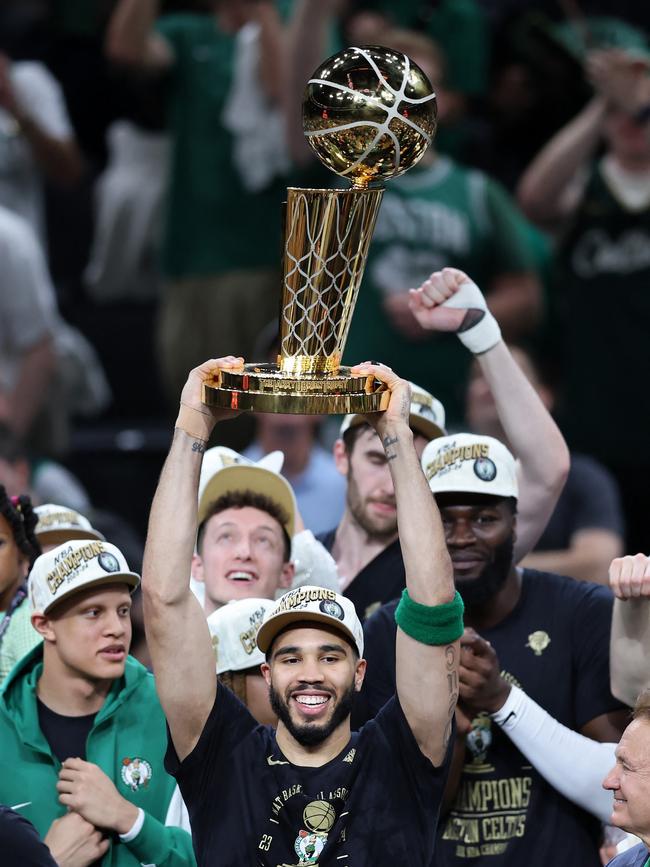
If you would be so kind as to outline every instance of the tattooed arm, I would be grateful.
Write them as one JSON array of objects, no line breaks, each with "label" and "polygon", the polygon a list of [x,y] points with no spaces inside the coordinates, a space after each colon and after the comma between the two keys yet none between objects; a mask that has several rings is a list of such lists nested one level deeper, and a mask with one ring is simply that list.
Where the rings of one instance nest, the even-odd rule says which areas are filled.
[{"label": "tattooed arm", "polygon": [[219,368],[236,366],[241,362],[231,357],[207,362],[191,372],[181,397],[181,409],[169,454],[164,465],[152,505],[143,563],[142,584],[146,633],[160,700],[168,721],[175,749],[181,761],[189,754],[197,742],[214,702],[216,690],[214,654],[205,615],[189,584],[190,569],[197,529],[197,503],[200,468],[205,447],[218,416],[201,403],[202,383],[213,377]]},{"label": "tattooed arm", "polygon": [[[439,512],[423,473],[413,445],[413,437],[409,426],[410,386],[384,366],[364,364],[355,368],[355,372],[373,374],[387,384],[391,394],[389,408],[384,412],[366,416],[369,422],[375,427],[381,439],[394,483],[399,534],[405,565],[407,589],[412,600],[424,605],[433,606],[452,601],[455,592],[451,562],[447,550]],[[437,766],[442,763],[450,736],[458,692],[458,642],[445,646],[428,645],[415,640],[398,628],[396,648],[396,671],[397,693],[405,715],[423,753]]]}]

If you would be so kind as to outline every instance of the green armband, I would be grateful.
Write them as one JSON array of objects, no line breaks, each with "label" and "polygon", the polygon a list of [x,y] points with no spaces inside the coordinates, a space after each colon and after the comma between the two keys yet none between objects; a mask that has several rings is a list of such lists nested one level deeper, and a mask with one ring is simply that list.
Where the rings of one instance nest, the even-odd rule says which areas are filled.
[{"label": "green armband", "polygon": [[430,645],[446,645],[456,640],[463,634],[464,626],[463,620],[464,606],[460,593],[456,592],[454,598],[451,602],[433,606],[429,606],[413,601],[410,597],[406,588],[404,589],[399,603],[395,611],[395,621],[402,631],[417,641]]}]

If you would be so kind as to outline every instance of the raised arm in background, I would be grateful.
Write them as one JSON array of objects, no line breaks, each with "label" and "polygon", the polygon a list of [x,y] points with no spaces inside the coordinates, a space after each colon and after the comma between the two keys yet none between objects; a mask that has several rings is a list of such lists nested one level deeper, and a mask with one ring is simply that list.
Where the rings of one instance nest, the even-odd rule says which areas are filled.
[{"label": "raised arm in background", "polygon": [[[383,365],[362,364],[353,368],[354,372],[372,374],[386,383],[391,393],[389,408],[383,413],[369,414],[366,419],[375,427],[383,445],[395,489],[398,529],[406,575],[406,589],[411,600],[425,606],[437,606],[452,602],[455,596],[452,565],[447,549],[440,515],[423,472],[413,444],[413,435],[409,426],[410,392],[409,384]],[[426,644],[416,640],[398,627],[396,647],[396,688],[400,703],[410,727],[422,751],[434,765],[440,765],[444,758],[451,731],[458,693],[459,640],[441,645]]]},{"label": "raised arm in background", "polygon": [[108,58],[116,63],[139,67],[151,70],[164,70],[173,64],[174,58],[172,48],[166,40],[153,29],[159,10],[158,0],[120,0],[114,9],[107,32],[105,48]]},{"label": "raised arm in background", "polygon": [[216,686],[214,655],[210,634],[203,609],[191,590],[188,580],[197,531],[197,508],[199,477],[205,447],[216,421],[234,416],[230,411],[212,411],[202,403],[202,383],[213,379],[219,368],[237,368],[242,361],[230,356],[207,362],[191,371],[181,396],[181,403],[171,448],[163,468],[152,505],[143,562],[142,585],[146,634],[159,696],[179,759],[183,760],[196,745],[215,700]]},{"label": "raised arm in background", "polygon": [[455,332],[467,347],[474,353],[493,394],[500,422],[518,462],[519,501],[514,561],[518,562],[533,549],[553,512],[569,471],[570,459],[568,448],[560,431],[531,384],[513,358],[501,337],[498,325],[490,313],[480,290],[464,272],[450,267],[434,273],[420,288],[411,291],[411,307],[421,326],[427,330]]},{"label": "raised arm in background", "polygon": [[650,557],[641,553],[613,559],[609,572],[610,585],[615,597],[612,620],[610,651],[610,675],[611,691],[614,696],[630,706],[634,706],[639,693],[650,684]]}]

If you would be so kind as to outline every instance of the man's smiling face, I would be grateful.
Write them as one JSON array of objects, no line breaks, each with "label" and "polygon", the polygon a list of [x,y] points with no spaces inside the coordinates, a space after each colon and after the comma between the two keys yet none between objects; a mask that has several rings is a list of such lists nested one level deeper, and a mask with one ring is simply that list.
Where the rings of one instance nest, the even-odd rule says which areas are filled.
[{"label": "man's smiling face", "polygon": [[271,703],[281,722],[296,741],[304,746],[315,746],[325,741],[350,714],[354,694],[360,690],[365,672],[365,660],[360,660],[346,639],[337,631],[307,621],[304,625],[284,630],[274,641],[262,670],[270,689]]},{"label": "man's smiling face", "polygon": [[208,518],[201,538],[200,549],[193,561],[193,574],[196,579],[205,583],[207,614],[231,600],[252,597],[274,599],[277,589],[289,587],[293,576],[293,566],[285,560],[285,541],[282,528],[279,522],[269,514],[257,508],[246,506],[226,509]]},{"label": "man's smiling face", "polygon": [[616,763],[603,782],[603,787],[611,791],[613,796],[613,807],[610,823],[642,838],[647,845],[650,840],[650,719],[640,718],[633,721],[626,729],[616,750]]}]

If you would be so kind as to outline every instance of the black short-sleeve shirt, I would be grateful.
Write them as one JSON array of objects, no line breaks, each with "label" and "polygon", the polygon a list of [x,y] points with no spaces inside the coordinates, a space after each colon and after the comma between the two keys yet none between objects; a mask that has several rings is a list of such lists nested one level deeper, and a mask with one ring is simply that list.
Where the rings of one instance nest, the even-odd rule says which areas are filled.
[{"label": "black short-sleeve shirt", "polygon": [[[486,713],[478,715],[467,738],[467,754],[456,801],[440,826],[434,864],[438,867],[478,864],[493,867],[598,867],[599,822],[556,792],[538,773]],[[516,607],[497,627],[481,632],[498,653],[503,676],[521,688],[555,719],[577,731],[594,718],[623,707],[609,692],[609,640],[613,597],[607,588],[547,573],[523,569],[521,595]],[[378,611],[365,625],[365,655],[369,663],[364,687],[366,715],[371,716],[394,689],[395,602]]]},{"label": "black short-sleeve shirt", "polygon": [[198,864],[225,867],[291,867],[310,864],[364,867],[394,867],[405,864],[428,867],[434,847],[438,812],[447,774],[448,759],[436,769],[420,750],[395,697],[361,731],[355,732],[342,752],[327,764],[318,768],[292,766],[278,748],[273,727],[258,725],[243,704],[228,689],[219,684],[215,703],[195,749],[180,763],[170,740],[166,760],[167,770],[176,777],[189,812]]},{"label": "black short-sleeve shirt", "polygon": [[[406,585],[405,569],[399,540],[395,540],[378,553],[355,577],[342,593],[354,604],[358,618],[363,622],[382,606],[399,596]],[[335,539],[336,529],[316,536],[327,550],[331,552]]]}]

